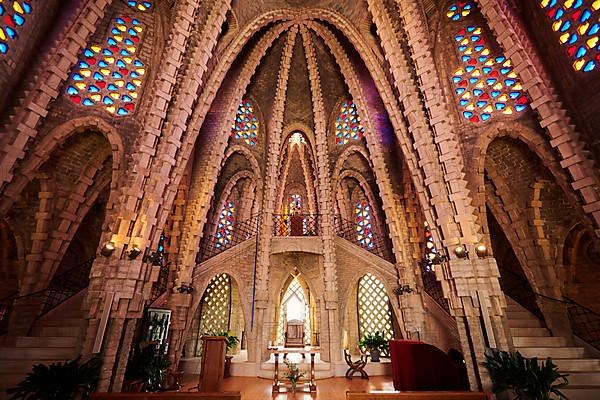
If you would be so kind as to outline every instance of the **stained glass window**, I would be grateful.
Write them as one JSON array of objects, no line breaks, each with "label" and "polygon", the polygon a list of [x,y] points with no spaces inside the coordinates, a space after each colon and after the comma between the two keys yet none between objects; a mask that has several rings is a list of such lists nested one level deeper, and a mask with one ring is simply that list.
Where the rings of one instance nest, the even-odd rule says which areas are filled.
[{"label": "stained glass window", "polygon": [[242,140],[246,143],[252,146],[257,144],[258,131],[259,123],[254,111],[252,104],[247,100],[242,100],[238,108],[235,120],[231,129],[231,137]]},{"label": "stained glass window", "polygon": [[394,338],[394,334],[392,322],[392,315],[389,298],[386,292],[385,287],[381,281],[371,274],[367,274],[359,280],[357,297],[358,301],[358,311],[359,337],[369,334],[373,334],[379,330],[387,340]]},{"label": "stained glass window", "polygon": [[425,246],[424,265],[424,269],[426,272],[430,272],[434,271],[435,267],[433,262],[438,254],[438,252],[434,243],[432,234],[427,222],[424,223],[425,233]]},{"label": "stained glass window", "polygon": [[234,203],[230,201],[226,201],[223,205],[221,211],[219,215],[218,223],[216,233],[217,240],[216,247],[220,248],[227,245],[232,241],[233,227],[234,214],[235,210]]},{"label": "stained glass window", "polygon": [[85,49],[77,64],[67,87],[67,94],[73,103],[89,107],[102,107],[111,114],[118,116],[127,116],[134,112],[137,99],[140,95],[140,91],[146,71],[143,62],[135,57],[143,32],[143,27],[140,21],[127,15],[115,19],[105,46],[93,45]]},{"label": "stained glass window", "polygon": [[127,2],[129,6],[137,10],[141,11],[145,11],[149,10],[152,6],[152,2],[150,1],[146,1],[128,0]]},{"label": "stained glass window", "polygon": [[371,221],[371,207],[369,203],[365,201],[360,201],[356,203],[355,210],[355,219],[356,225],[357,239],[360,245],[364,247],[371,248],[374,246],[373,241],[373,235]]},{"label": "stained glass window", "polygon": [[291,194],[290,197],[290,207],[289,209],[291,214],[301,213],[302,203],[302,198],[300,194]]},{"label": "stained glass window", "polygon": [[[495,115],[511,115],[524,111],[527,107],[528,102],[516,73],[513,69],[511,61],[504,56],[495,54],[486,43],[484,29],[474,24],[462,24],[454,39],[462,65],[455,70],[452,79],[463,117],[471,122],[476,123],[488,121]],[[471,1],[465,3],[471,4],[468,16],[475,7]],[[462,16],[456,20],[462,20],[466,18]],[[452,9],[456,4],[450,7]]]},{"label": "stained glass window", "polygon": [[454,21],[458,21],[462,18],[467,17],[471,12],[473,5],[470,1],[458,1],[450,6],[447,12],[447,17]]},{"label": "stained glass window", "polygon": [[[204,293],[201,303],[200,315],[199,336],[206,334],[216,333],[229,330],[231,311],[231,277],[227,274],[223,273],[216,276],[210,281]],[[201,350],[201,346],[197,346],[196,351],[197,355]]]},{"label": "stained glass window", "polygon": [[352,100],[346,100],[341,104],[340,113],[337,118],[335,127],[336,131],[336,143],[339,145],[347,144],[351,140],[360,140],[364,135],[364,130],[355,105]]},{"label": "stained glass window", "polygon": [[311,338],[310,321],[310,312],[309,305],[302,287],[297,277],[294,277],[283,296],[280,305],[277,332],[277,342],[283,346],[285,339],[285,333],[287,321],[294,320],[299,320],[304,321],[305,340],[308,342]]},{"label": "stained glass window", "polygon": [[594,70],[600,62],[600,44],[599,40],[600,26],[600,0],[540,0],[540,5],[552,23],[551,27],[558,37],[560,43],[565,46],[568,54],[574,60],[572,65],[575,70],[587,72]]},{"label": "stained glass window", "polygon": [[28,16],[33,10],[32,5],[33,1],[0,0],[0,53],[5,54],[9,51],[9,43],[17,39],[20,28],[26,24]]}]

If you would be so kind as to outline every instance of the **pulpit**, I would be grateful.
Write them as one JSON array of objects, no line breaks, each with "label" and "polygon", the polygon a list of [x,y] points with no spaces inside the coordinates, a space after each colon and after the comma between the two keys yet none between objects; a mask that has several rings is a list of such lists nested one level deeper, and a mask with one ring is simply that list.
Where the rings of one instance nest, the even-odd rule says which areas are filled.
[{"label": "pulpit", "polygon": [[226,350],[227,338],[220,336],[203,336],[201,339],[203,343],[202,352],[202,358],[200,379],[199,388],[199,392],[218,392],[222,391],[223,380],[224,376],[224,367]]},{"label": "pulpit", "polygon": [[304,321],[298,320],[291,320],[287,322],[286,329],[284,347],[287,348],[305,348],[305,340]]}]

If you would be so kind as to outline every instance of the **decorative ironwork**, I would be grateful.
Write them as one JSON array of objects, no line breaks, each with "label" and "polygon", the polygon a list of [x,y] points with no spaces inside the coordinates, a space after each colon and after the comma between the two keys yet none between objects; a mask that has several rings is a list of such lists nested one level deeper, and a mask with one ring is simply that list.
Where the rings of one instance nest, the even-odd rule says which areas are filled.
[{"label": "decorative ironwork", "polygon": [[273,214],[273,236],[319,236],[319,215],[303,214]]},{"label": "decorative ironwork", "polygon": [[[198,334],[198,338],[205,334],[210,334],[214,332],[219,332],[228,331],[230,323],[232,294],[231,285],[231,279],[228,274],[222,273],[211,279],[202,297],[200,312],[200,324]],[[197,356],[201,349],[197,340],[196,351]]]},{"label": "decorative ironwork", "polygon": [[197,264],[203,262],[257,235],[258,233],[258,228],[259,216],[256,215],[243,222],[236,222],[229,241],[225,244],[223,244],[219,237],[215,236],[206,237],[202,242],[200,250],[196,259]]},{"label": "decorative ironwork", "polygon": [[366,274],[359,280],[357,294],[359,335],[362,336],[379,332],[383,334],[384,338],[388,340],[394,337],[392,321],[392,314],[390,305],[390,301],[383,283],[372,274]]},{"label": "decorative ironwork", "polygon": [[393,254],[391,244],[388,238],[378,234],[374,231],[371,231],[371,239],[369,244],[360,241],[357,235],[356,223],[342,219],[339,215],[334,215],[334,227],[337,235],[390,262],[395,263],[395,258]]}]

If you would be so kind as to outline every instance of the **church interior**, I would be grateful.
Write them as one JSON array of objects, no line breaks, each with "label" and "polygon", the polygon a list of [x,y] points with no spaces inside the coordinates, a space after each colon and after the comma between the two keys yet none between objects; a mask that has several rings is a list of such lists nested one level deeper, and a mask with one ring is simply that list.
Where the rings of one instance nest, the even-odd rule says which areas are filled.
[{"label": "church interior", "polygon": [[[493,369],[492,354],[534,359],[559,368],[553,382],[568,381],[552,399],[600,400],[600,133],[600,0],[0,0],[0,399],[80,399],[135,399],[407,399],[415,391],[432,392],[430,399],[491,399],[505,370]],[[44,397],[30,374],[77,387],[56,397]],[[33,366],[54,364],[53,376]],[[510,378],[506,389],[521,393]],[[30,390],[39,397],[17,397]]]}]

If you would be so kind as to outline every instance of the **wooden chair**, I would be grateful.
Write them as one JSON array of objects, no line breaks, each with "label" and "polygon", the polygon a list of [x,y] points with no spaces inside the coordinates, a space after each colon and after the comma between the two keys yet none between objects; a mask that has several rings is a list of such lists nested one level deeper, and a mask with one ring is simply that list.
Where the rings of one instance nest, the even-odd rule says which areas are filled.
[{"label": "wooden chair", "polygon": [[289,348],[305,348],[305,342],[304,321],[298,320],[291,320],[287,322],[286,329],[284,347]]},{"label": "wooden chair", "polygon": [[344,352],[345,361],[349,367],[344,376],[348,379],[352,379],[352,376],[356,373],[360,373],[362,379],[370,379],[367,373],[364,369],[368,361],[368,355],[361,354],[359,360],[353,361],[349,352],[348,349],[345,349]]}]

